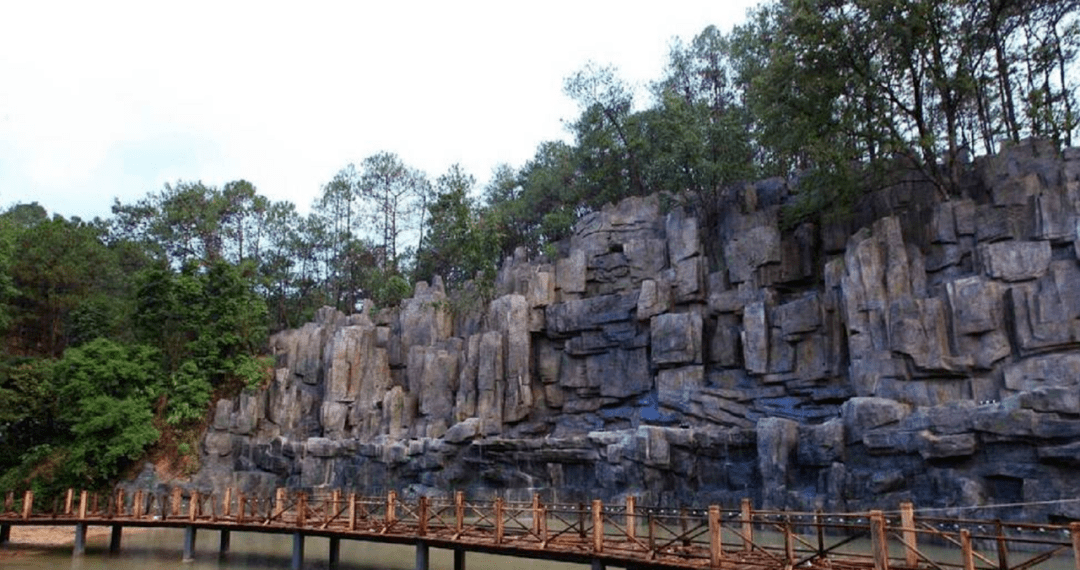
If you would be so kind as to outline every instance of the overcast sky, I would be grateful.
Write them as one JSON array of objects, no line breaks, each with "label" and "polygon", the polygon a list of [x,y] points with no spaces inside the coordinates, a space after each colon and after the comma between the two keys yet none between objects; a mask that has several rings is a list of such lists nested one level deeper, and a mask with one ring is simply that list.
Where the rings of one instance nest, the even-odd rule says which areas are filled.
[{"label": "overcast sky", "polygon": [[34,0],[0,4],[0,206],[37,200],[52,213],[89,218],[108,215],[114,198],[130,203],[178,178],[218,185],[245,178],[271,199],[289,199],[303,211],[338,169],[385,149],[434,178],[458,161],[483,184],[499,162],[521,167],[542,141],[568,137],[562,121],[576,118],[577,108],[562,92],[563,79],[590,61],[615,65],[624,79],[642,87],[661,74],[673,36],[689,40],[710,23],[726,30],[743,19],[751,0],[674,0],[647,3],[583,0],[527,3],[507,1],[373,2],[51,2]]}]

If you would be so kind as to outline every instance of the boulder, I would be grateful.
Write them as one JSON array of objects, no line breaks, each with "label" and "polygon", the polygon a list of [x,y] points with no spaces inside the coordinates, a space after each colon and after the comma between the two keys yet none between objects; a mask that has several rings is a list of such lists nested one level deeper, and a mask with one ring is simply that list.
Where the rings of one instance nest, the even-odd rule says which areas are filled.
[{"label": "boulder", "polygon": [[909,414],[911,410],[908,405],[889,399],[873,397],[855,397],[845,402],[840,409],[848,442],[861,441],[863,433],[888,425],[897,424]]},{"label": "boulder", "polygon": [[703,324],[701,316],[696,313],[667,313],[656,316],[651,320],[650,331],[653,363],[660,366],[669,365],[700,364],[702,360],[702,332]]},{"label": "boulder", "polygon": [[1051,259],[1051,247],[1049,241],[1004,241],[980,245],[978,250],[982,268],[987,276],[1009,282],[1023,281],[1038,278],[1047,272]]}]

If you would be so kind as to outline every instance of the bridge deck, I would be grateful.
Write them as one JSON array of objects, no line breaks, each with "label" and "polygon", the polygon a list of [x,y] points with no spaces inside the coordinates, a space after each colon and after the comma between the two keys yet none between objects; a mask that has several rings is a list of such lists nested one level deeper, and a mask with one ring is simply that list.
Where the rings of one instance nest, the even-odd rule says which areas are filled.
[{"label": "bridge deck", "polygon": [[[713,506],[703,509],[664,509],[641,507],[630,496],[624,505],[584,504],[544,504],[536,496],[531,503],[511,503],[498,498],[492,501],[467,501],[459,491],[451,501],[421,497],[405,502],[393,490],[385,497],[362,497],[336,490],[310,496],[281,489],[272,497],[250,497],[228,490],[220,497],[175,489],[170,494],[136,493],[128,498],[122,491],[108,497],[70,491],[47,507],[34,504],[33,492],[7,493],[0,516],[0,542],[5,541],[12,525],[75,525],[77,554],[81,548],[79,534],[92,525],[112,525],[114,546],[118,548],[120,529],[126,526],[186,528],[193,544],[195,529],[221,530],[225,549],[229,531],[287,534],[294,536],[294,568],[299,566],[305,536],[331,537],[331,566],[336,565],[336,541],[343,539],[417,545],[417,568],[426,568],[428,547],[592,564],[594,568],[609,565],[631,568],[724,568],[730,570],[784,570],[798,567],[813,570],[903,570],[921,568],[940,570],[1028,570],[1072,554],[1076,570],[1080,570],[1080,524],[1040,525],[983,520],[936,519],[920,515],[909,502],[895,512],[841,513],[756,511],[746,499],[736,511]],[[931,556],[919,545],[936,545]]]}]

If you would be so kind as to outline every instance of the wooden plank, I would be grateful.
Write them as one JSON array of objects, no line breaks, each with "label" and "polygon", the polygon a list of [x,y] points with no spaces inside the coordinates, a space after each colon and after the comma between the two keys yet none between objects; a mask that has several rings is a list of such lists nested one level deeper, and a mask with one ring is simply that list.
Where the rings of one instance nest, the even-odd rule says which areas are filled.
[{"label": "wooden plank", "polygon": [[592,501],[593,544],[593,552],[598,553],[603,553],[604,525],[602,507],[602,501],[598,499]]},{"label": "wooden plank", "polygon": [[387,495],[386,505],[385,522],[388,527],[396,522],[396,508],[397,494],[395,490],[390,490]]},{"label": "wooden plank", "polygon": [[357,518],[357,497],[355,492],[351,492],[349,496],[349,510],[348,531],[355,531]]},{"label": "wooden plank", "polygon": [[71,487],[66,490],[65,503],[63,514],[66,515],[71,515],[73,512],[74,491]]},{"label": "wooden plank", "polygon": [[871,510],[869,521],[871,532],[871,543],[875,570],[888,570],[887,530],[883,512],[879,510]]},{"label": "wooden plank", "polygon": [[716,569],[720,568],[723,554],[722,549],[721,522],[721,516],[720,507],[716,505],[709,506],[709,524],[710,546],[710,567]]},{"label": "wooden plank", "polygon": [[86,519],[89,505],[88,504],[88,491],[82,490],[80,493],[79,511],[78,515],[79,519]]},{"label": "wooden plank", "polygon": [[307,507],[307,495],[304,491],[297,494],[296,507],[296,513],[295,522],[297,527],[302,527],[306,525]]},{"label": "wooden plank", "polygon": [[625,520],[626,534],[628,543],[632,545],[636,542],[636,498],[633,494],[626,497],[626,507]]},{"label": "wooden plank", "polygon": [[971,536],[969,529],[962,529],[960,532],[960,538],[962,553],[962,562],[964,570],[975,570],[975,567]]},{"label": "wooden plank", "polygon": [[182,503],[182,489],[179,487],[173,487],[172,492],[171,504],[170,505],[171,515],[177,517],[181,515]]},{"label": "wooden plank", "polygon": [[997,534],[996,538],[997,546],[998,560],[999,570],[1009,570],[1008,555],[1008,550],[1004,533],[1004,528],[1000,519],[995,521]]},{"label": "wooden plank", "polygon": [[504,503],[502,497],[496,497],[494,505],[495,533],[495,544],[502,544],[504,537],[505,528],[504,527],[503,511]]},{"label": "wooden plank", "polygon": [[455,531],[460,535],[464,529],[464,491],[455,491]]},{"label": "wooden plank", "polygon": [[784,535],[785,560],[788,567],[794,566],[795,561],[795,544],[794,535],[789,515],[785,515],[783,529]]},{"label": "wooden plank", "polygon": [[750,498],[744,498],[741,502],[741,515],[743,543],[743,551],[750,552],[753,548],[753,533],[752,510],[752,503]]},{"label": "wooden plank", "polygon": [[540,499],[538,493],[534,493],[532,499],[532,528],[534,534],[539,535],[539,529],[540,525],[539,518],[539,513]]},{"label": "wooden plank", "polygon": [[427,535],[428,527],[428,517],[429,499],[425,496],[420,496],[418,502],[418,507],[417,511],[418,521],[418,535],[422,537]]},{"label": "wooden plank", "polygon": [[918,563],[919,559],[917,547],[917,534],[915,524],[914,507],[912,502],[904,502],[900,504],[901,510],[901,520],[903,536],[903,541],[905,545],[905,561],[908,566],[915,567]]},{"label": "wooden plank", "polygon": [[542,504],[539,508],[540,526],[539,536],[541,541],[540,548],[543,549],[547,547],[548,541],[548,528],[546,508]]},{"label": "wooden plank", "polygon": [[287,496],[287,489],[282,487],[276,489],[275,494],[274,518],[280,518],[284,513],[286,508]]},{"label": "wooden plank", "polygon": [[226,487],[224,495],[222,502],[222,517],[228,517],[231,515],[232,495],[233,491],[232,487]]},{"label": "wooden plank", "polygon": [[195,521],[199,514],[200,509],[199,506],[200,499],[199,496],[199,492],[196,490],[192,490],[189,501],[189,521]]},{"label": "wooden plank", "polygon": [[144,491],[141,489],[137,489],[133,497],[132,512],[133,518],[138,519],[142,518],[143,504],[143,499]]},{"label": "wooden plank", "polygon": [[24,494],[22,509],[22,516],[23,520],[29,520],[32,513],[34,495],[32,490],[27,490]]}]

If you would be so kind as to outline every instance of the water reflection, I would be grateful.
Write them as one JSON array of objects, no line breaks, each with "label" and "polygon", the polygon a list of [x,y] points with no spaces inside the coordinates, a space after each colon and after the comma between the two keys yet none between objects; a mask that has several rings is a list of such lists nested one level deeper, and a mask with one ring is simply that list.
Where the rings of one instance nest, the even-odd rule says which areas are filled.
[{"label": "water reflection", "polygon": [[[183,531],[179,529],[125,529],[120,552],[116,554],[108,554],[108,535],[88,538],[86,556],[73,558],[70,546],[52,548],[31,553],[16,554],[17,544],[4,545],[0,565],[5,570],[141,570],[181,568],[185,570],[219,570],[290,569],[292,548],[292,535],[231,532],[230,551],[223,557],[218,556],[219,532],[201,529],[197,534],[195,561],[182,564]],[[415,550],[410,546],[341,540],[339,568],[343,570],[414,570]],[[499,570],[510,568],[545,570],[582,570],[585,566],[547,561],[511,558],[468,552],[466,567],[470,570]],[[321,537],[308,537],[305,541],[305,570],[325,570],[328,565],[329,540]],[[432,570],[445,570],[453,568],[452,552],[434,548],[430,550]]]}]

